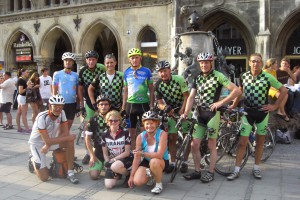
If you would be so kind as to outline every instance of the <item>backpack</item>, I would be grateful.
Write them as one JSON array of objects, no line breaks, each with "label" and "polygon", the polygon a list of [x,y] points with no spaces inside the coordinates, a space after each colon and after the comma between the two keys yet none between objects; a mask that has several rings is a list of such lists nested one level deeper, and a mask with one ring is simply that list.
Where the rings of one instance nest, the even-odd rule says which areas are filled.
[{"label": "backpack", "polygon": [[[53,156],[52,162],[50,163],[50,167],[49,172],[50,176],[54,178],[66,178],[67,176],[68,171],[68,167],[65,150],[59,148],[59,149],[54,150],[52,154]],[[77,172],[81,172],[83,171],[83,167],[78,164],[75,161],[73,164],[73,170],[75,170]]]},{"label": "backpack", "polygon": [[284,131],[284,130],[277,129],[275,135],[276,143],[285,144],[291,144],[291,136],[289,131],[287,130]]},{"label": "backpack", "polygon": [[51,163],[50,164],[50,168],[49,170],[51,177],[56,178],[66,178],[67,176],[68,166],[66,156],[66,152],[62,149],[56,149],[58,150],[54,150],[52,154],[53,155],[53,159]]}]

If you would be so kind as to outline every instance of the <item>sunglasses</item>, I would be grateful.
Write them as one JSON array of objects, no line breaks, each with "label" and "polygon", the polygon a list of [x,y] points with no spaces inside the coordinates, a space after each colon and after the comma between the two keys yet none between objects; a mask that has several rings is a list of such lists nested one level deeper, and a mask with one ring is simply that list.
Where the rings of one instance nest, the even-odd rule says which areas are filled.
[{"label": "sunglasses", "polygon": [[120,121],[119,120],[107,120],[111,123],[115,123]]}]

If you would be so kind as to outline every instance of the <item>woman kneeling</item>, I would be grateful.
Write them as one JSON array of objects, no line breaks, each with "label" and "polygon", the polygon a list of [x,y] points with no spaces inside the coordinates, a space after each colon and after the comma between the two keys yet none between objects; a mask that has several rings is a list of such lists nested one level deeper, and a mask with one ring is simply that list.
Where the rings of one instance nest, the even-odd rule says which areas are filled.
[{"label": "woman kneeling", "polygon": [[[142,117],[142,121],[144,125],[145,131],[138,135],[136,141],[136,150],[133,151],[134,155],[134,161],[133,159],[132,169],[128,183],[131,189],[134,186],[132,185],[141,186],[147,183],[147,185],[153,185],[155,180],[156,185],[150,192],[157,194],[161,193],[163,188],[162,183],[162,174],[164,169],[168,163],[167,137],[167,133],[164,131],[158,128],[159,124],[159,119],[155,112],[149,111],[144,113]],[[143,160],[141,161],[142,156]]]},{"label": "woman kneeling", "polygon": [[117,183],[118,179],[123,175],[127,176],[124,183],[128,184],[127,183],[129,176],[128,168],[130,168],[132,164],[133,156],[130,156],[130,150],[131,144],[130,139],[129,132],[124,130],[120,127],[120,123],[121,117],[119,112],[114,110],[107,113],[106,118],[106,123],[109,127],[107,131],[105,131],[102,137],[102,146],[103,154],[105,161],[106,172],[105,175],[105,187],[109,189],[113,188]]}]

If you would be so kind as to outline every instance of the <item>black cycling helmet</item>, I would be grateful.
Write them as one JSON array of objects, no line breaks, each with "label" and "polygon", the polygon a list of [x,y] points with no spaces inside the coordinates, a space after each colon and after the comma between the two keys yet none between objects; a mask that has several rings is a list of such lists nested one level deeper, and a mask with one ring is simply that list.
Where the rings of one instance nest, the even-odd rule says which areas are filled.
[{"label": "black cycling helmet", "polygon": [[157,113],[153,111],[148,111],[144,113],[142,117],[142,121],[149,120],[159,120]]},{"label": "black cycling helmet", "polygon": [[88,51],[85,55],[85,58],[97,58],[98,59],[99,58],[99,54],[95,51],[91,50],[92,51]]},{"label": "black cycling helmet", "polygon": [[156,71],[157,71],[167,68],[171,68],[171,66],[169,62],[164,60],[163,61],[159,61],[156,65]]},{"label": "black cycling helmet", "polygon": [[96,100],[96,102],[97,104],[102,101],[108,101],[110,105],[110,102],[111,104],[109,97],[106,95],[99,95]]}]

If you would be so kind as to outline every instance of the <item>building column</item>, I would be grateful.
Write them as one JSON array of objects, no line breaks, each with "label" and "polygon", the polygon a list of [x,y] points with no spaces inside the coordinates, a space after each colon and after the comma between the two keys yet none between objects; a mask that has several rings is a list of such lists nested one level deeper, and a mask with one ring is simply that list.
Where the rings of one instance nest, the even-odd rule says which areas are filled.
[{"label": "building column", "polygon": [[77,73],[79,73],[80,69],[85,63],[85,61],[82,54],[75,54],[75,58],[77,66]]},{"label": "building column", "polygon": [[48,67],[50,70],[50,67],[51,63],[55,60],[52,58],[47,58],[40,56],[34,56],[34,61],[37,65],[37,69],[39,74],[41,73],[41,68],[44,67]]},{"label": "building column", "polygon": [[17,7],[18,5],[18,1],[16,0],[14,0],[14,11],[15,13],[18,9]]},{"label": "building column", "polygon": [[271,53],[270,48],[270,38],[271,34],[269,30],[270,24],[269,18],[270,19],[269,5],[270,7],[269,0],[260,0],[259,3],[259,32],[256,39],[256,52],[258,52],[262,54],[262,58],[263,60],[264,61],[269,58]]},{"label": "building column", "polygon": [[22,0],[22,6],[21,10],[24,11],[25,11],[26,6],[24,5],[26,4],[25,0]]}]

